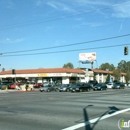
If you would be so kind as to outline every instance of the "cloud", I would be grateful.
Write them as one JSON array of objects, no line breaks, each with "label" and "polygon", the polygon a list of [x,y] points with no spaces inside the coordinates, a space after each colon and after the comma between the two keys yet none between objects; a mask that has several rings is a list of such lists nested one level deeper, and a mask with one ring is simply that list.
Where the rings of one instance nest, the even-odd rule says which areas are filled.
[{"label": "cloud", "polygon": [[41,0],[37,0],[36,2],[36,6],[41,6],[43,3],[43,1]]},{"label": "cloud", "polygon": [[50,2],[46,3],[53,8],[58,9],[58,6],[55,4]]},{"label": "cloud", "polygon": [[130,18],[130,1],[128,1],[121,4],[116,5],[118,6],[113,6],[113,10],[115,11],[112,15],[113,17],[120,18]]},{"label": "cloud", "polygon": [[25,40],[24,38],[18,39],[13,40],[9,38],[5,38],[7,39],[0,41],[0,43],[4,44],[8,44],[19,43]]},{"label": "cloud", "polygon": [[111,4],[103,0],[94,0],[96,1],[88,0],[84,1],[86,0],[76,0],[78,4],[86,6],[87,4],[87,6],[94,5],[100,5],[100,6],[104,5],[102,6],[106,5],[107,6]]},{"label": "cloud", "polygon": [[92,27],[98,27],[102,25],[101,23],[93,22],[84,22],[86,23],[82,23],[82,25],[86,25]]},{"label": "cloud", "polygon": [[78,12],[70,5],[72,4],[68,4],[64,3],[55,1],[49,1],[51,2],[47,2],[46,4],[51,7],[57,10],[60,10],[72,13],[73,12]]},{"label": "cloud", "polygon": [[6,7],[9,9],[15,8],[14,7],[14,3],[11,1],[9,1]]}]

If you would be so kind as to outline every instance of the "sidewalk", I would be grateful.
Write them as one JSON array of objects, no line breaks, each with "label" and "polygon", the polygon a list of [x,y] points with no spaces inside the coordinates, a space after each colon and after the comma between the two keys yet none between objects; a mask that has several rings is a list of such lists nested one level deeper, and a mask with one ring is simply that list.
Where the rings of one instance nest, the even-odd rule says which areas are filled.
[{"label": "sidewalk", "polygon": [[8,89],[6,90],[0,90],[0,93],[4,93],[15,92],[39,92],[39,89],[36,89],[28,91],[22,90],[12,89]]}]

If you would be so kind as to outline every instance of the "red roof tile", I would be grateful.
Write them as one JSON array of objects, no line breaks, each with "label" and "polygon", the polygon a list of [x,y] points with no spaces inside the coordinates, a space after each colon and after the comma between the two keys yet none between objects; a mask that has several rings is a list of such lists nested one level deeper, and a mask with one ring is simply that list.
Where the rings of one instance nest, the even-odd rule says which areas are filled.
[{"label": "red roof tile", "polygon": [[[112,74],[113,74],[113,71],[109,71],[103,70],[93,69],[93,72],[98,73],[99,73]],[[126,75],[126,73],[121,72],[122,75]]]},{"label": "red roof tile", "polygon": [[[15,73],[18,74],[25,74],[40,73],[79,73],[84,74],[85,72],[79,69],[75,69],[65,68],[49,68],[45,69],[35,69],[21,70],[15,70]],[[7,70],[9,71],[4,71],[0,72],[0,75],[11,74],[12,74],[12,70]]]}]

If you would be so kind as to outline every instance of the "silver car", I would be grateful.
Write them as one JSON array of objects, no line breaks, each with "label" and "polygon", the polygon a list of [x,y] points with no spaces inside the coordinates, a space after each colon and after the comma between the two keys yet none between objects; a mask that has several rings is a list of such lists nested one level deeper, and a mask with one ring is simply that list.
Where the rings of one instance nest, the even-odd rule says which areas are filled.
[{"label": "silver car", "polygon": [[53,86],[51,85],[46,85],[42,87],[40,87],[40,92],[44,92],[43,91],[47,92],[54,91],[55,90]]}]

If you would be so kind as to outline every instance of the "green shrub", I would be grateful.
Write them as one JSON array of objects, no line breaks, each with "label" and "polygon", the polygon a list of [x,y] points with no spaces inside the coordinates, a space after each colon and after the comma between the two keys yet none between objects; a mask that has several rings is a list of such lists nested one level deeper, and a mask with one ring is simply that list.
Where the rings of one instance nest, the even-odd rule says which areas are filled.
[{"label": "green shrub", "polygon": [[5,90],[9,87],[7,85],[3,85],[1,88],[1,90]]}]

